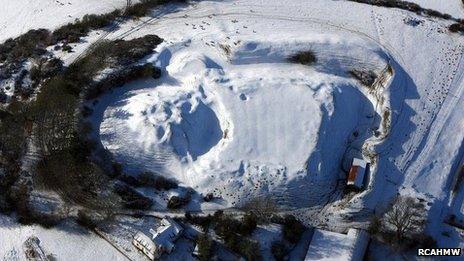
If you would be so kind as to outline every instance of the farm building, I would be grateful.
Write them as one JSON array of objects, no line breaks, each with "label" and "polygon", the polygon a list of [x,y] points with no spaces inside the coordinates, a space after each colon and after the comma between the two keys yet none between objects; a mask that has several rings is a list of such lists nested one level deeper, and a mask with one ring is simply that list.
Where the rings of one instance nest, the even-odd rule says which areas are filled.
[{"label": "farm building", "polygon": [[362,261],[370,239],[368,233],[362,230],[354,229],[349,229],[348,233],[344,234],[333,232],[316,229],[314,233],[305,258],[305,261],[313,260],[336,261],[343,260]]},{"label": "farm building", "polygon": [[134,236],[133,241],[134,246],[145,254],[150,260],[154,260],[160,256],[160,254],[156,246],[150,237],[141,232],[139,232]]},{"label": "farm building", "polygon": [[152,260],[158,259],[162,254],[166,253],[170,253],[174,250],[175,244],[174,246],[175,241],[179,238],[183,231],[183,228],[176,222],[170,218],[165,218],[161,220],[161,225],[156,230],[150,229],[151,237],[148,236],[141,232],[139,232],[134,236],[133,240],[133,244],[146,255]]},{"label": "farm building", "polygon": [[369,163],[362,159],[354,158],[348,176],[347,184],[355,187],[359,189],[361,189],[362,188],[364,184],[364,180],[366,175]]},{"label": "farm building", "polygon": [[192,256],[198,258],[199,254],[199,248],[198,244],[195,244],[195,246],[192,252]]}]

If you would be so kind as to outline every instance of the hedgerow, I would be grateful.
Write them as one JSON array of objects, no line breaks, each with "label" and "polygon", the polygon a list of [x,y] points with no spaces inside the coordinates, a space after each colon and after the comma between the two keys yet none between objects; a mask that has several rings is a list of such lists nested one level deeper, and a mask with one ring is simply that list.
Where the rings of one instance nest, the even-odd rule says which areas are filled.
[{"label": "hedgerow", "polygon": [[424,8],[419,5],[415,3],[399,0],[350,0],[350,1],[367,4],[391,8],[396,8],[413,12],[419,15],[424,15],[439,18],[450,20],[454,20],[457,21],[457,19],[453,18],[451,15],[439,12],[435,10],[429,9]]}]

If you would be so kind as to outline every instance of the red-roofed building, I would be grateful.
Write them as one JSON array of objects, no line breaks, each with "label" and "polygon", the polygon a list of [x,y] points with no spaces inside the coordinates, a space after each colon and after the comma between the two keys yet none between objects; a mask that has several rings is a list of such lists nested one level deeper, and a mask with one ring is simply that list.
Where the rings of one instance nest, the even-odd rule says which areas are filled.
[{"label": "red-roofed building", "polygon": [[359,189],[363,188],[364,183],[364,179],[366,175],[367,170],[369,163],[362,159],[354,158],[348,176],[347,184],[355,187]]}]

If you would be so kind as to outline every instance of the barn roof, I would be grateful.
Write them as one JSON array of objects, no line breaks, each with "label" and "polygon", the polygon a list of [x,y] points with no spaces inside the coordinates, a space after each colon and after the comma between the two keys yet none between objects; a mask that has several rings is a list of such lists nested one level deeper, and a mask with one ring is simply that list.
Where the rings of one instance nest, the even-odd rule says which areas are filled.
[{"label": "barn roof", "polygon": [[347,234],[336,233],[334,232],[316,229],[313,235],[305,260],[322,260],[326,261],[351,260],[361,260],[366,250],[369,239],[368,235],[365,231],[353,229],[350,229]]}]

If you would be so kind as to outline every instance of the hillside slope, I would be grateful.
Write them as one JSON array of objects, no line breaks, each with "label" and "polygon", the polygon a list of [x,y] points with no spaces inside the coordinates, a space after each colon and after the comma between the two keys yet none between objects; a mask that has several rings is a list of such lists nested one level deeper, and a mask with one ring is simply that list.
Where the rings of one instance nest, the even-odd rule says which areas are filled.
[{"label": "hillside slope", "polygon": [[19,35],[26,32],[31,29],[44,28],[52,29],[80,18],[87,14],[100,14],[109,12],[115,9],[122,8],[126,5],[127,0],[42,0],[38,1],[32,0],[15,0],[13,1],[3,1],[0,5],[0,36],[0,42]]}]

